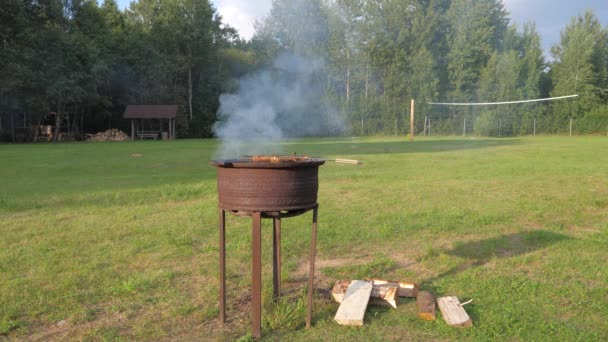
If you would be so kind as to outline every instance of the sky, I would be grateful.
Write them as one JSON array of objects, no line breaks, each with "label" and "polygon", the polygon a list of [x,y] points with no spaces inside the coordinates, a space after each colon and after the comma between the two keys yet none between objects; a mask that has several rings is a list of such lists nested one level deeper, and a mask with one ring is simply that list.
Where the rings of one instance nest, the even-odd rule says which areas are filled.
[{"label": "sky", "polygon": [[[503,0],[506,8],[511,14],[511,22],[522,24],[528,21],[535,22],[542,39],[543,48],[548,54],[549,48],[559,42],[560,32],[569,22],[571,17],[584,12],[587,9],[593,9],[604,26],[608,26],[608,0]],[[226,23],[238,30],[241,36],[247,39],[251,38],[255,32],[253,23],[268,14],[272,5],[272,0],[212,0],[212,2]],[[131,0],[117,0],[122,8],[127,7]]]},{"label": "sky", "polygon": [[503,0],[506,8],[511,14],[511,22],[521,25],[528,21],[535,22],[537,30],[541,36],[543,48],[547,54],[551,46],[559,43],[560,37],[560,32],[570,21],[573,16],[584,13],[585,9],[592,9],[605,27],[608,26],[608,0]]}]

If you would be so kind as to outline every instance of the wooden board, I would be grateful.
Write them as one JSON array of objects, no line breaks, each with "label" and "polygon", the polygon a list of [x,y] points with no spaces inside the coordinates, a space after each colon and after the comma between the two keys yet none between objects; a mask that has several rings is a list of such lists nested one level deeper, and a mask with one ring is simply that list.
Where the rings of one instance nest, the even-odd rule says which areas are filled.
[{"label": "wooden board", "polygon": [[424,291],[420,291],[417,296],[418,316],[425,320],[434,321],[436,318],[436,312],[435,297],[432,293]]},{"label": "wooden board", "polygon": [[362,162],[358,160],[346,159],[335,159],[335,162],[338,163],[349,164],[353,164],[357,165],[362,164]]},{"label": "wooden board", "polygon": [[373,286],[371,281],[357,280],[351,283],[347,290],[334,318],[336,322],[342,325],[362,326],[365,313],[372,292]]},{"label": "wooden board", "polygon": [[460,302],[458,298],[454,296],[445,296],[437,299],[437,303],[439,307],[443,317],[447,324],[452,326],[459,327],[470,327],[473,325],[472,321],[464,309]]},{"label": "wooden board", "polygon": [[369,279],[374,282],[374,285],[389,284],[394,284],[399,287],[398,292],[398,297],[405,297],[416,298],[418,293],[420,289],[417,284],[391,281],[374,279]]}]

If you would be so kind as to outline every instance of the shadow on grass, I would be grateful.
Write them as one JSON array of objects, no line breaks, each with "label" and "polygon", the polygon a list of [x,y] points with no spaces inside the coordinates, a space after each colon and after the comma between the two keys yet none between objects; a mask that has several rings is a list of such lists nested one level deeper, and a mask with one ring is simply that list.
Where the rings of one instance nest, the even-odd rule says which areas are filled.
[{"label": "shadow on grass", "polygon": [[484,265],[494,258],[507,258],[525,254],[548,247],[556,243],[567,240],[573,239],[565,235],[543,230],[537,230],[505,235],[476,241],[460,243],[456,243],[453,249],[445,253],[467,259],[464,264],[453,268],[433,278],[427,280],[428,284],[438,279],[451,276],[474,267],[479,267]]},{"label": "shadow on grass", "polygon": [[295,152],[300,155],[312,155],[316,156],[333,155],[354,155],[377,154],[414,153],[425,153],[444,152],[477,149],[491,148],[496,147],[518,145],[524,143],[520,140],[514,139],[485,139],[463,138],[460,139],[421,140],[410,143],[405,139],[402,141],[390,141],[386,142],[380,141],[350,140],[322,142],[296,142],[285,144],[283,147],[284,153],[290,154]]}]

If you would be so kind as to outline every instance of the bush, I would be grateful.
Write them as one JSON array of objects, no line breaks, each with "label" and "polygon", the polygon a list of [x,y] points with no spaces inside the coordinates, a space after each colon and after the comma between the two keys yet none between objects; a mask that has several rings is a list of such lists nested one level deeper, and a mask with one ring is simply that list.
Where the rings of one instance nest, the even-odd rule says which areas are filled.
[{"label": "bush", "polygon": [[608,132],[608,105],[604,105],[602,106],[598,106],[586,113],[584,117],[575,121],[575,132],[579,134],[596,134],[598,133],[603,134]]}]

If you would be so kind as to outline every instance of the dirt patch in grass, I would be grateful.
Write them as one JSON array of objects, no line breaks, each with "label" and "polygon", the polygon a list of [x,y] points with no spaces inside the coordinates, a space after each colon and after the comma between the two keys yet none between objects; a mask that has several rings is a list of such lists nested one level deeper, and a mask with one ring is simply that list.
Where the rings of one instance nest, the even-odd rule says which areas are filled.
[{"label": "dirt patch in grass", "polygon": [[[315,282],[319,288],[331,288],[336,279],[330,278],[323,271],[327,269],[342,269],[352,267],[363,267],[378,262],[373,256],[364,256],[359,258],[340,258],[328,259],[318,258],[315,262]],[[421,273],[421,276],[426,276],[432,273],[417,262],[404,253],[391,253],[386,263],[390,265],[389,268],[407,270],[411,272]],[[305,260],[299,264],[298,268],[290,276],[290,280],[297,282],[303,282],[307,281],[309,272],[309,261]],[[369,273],[366,277],[376,277],[377,275]],[[395,280],[402,280],[400,279],[392,279]]]},{"label": "dirt patch in grass", "polygon": [[[108,314],[88,322],[74,323],[68,320],[61,320],[51,325],[42,326],[35,328],[33,332],[28,336],[27,340],[32,341],[59,341],[74,340],[82,336],[84,331],[91,331],[100,330],[101,328],[116,327],[121,326],[126,323],[127,319],[123,313],[113,313],[112,314]],[[127,333],[123,329],[122,334]]]}]

